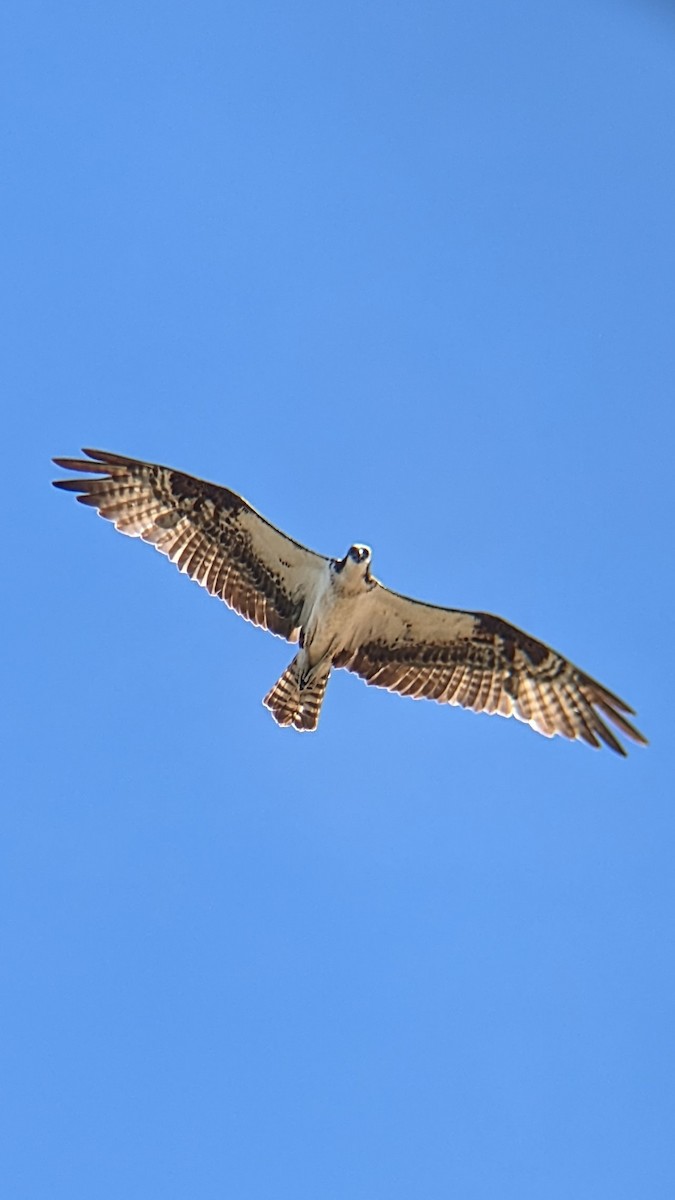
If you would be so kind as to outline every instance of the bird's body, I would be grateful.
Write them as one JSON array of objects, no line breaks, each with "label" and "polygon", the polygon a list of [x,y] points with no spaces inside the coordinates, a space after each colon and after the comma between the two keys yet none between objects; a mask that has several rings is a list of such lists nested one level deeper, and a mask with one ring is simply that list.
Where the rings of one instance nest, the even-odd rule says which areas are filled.
[{"label": "bird's body", "polygon": [[603,742],[621,755],[626,751],[606,723],[607,718],[632,740],[645,743],[644,737],[626,718],[633,711],[618,697],[553,650],[498,617],[429,605],[389,591],[370,573],[371,553],[368,547],[354,543],[342,559],[331,559],[305,548],[274,527],[234,492],[166,467],[88,449],[88,459],[55,459],[57,465],[83,473],[76,479],[58,480],[56,486],[80,493],[77,498],[114,522],[119,531],[152,543],[193,579],[249,620],[300,646],[297,655],[263,701],[279,724],[302,730],[315,730],[331,669],[343,666],[371,684],[417,698],[426,698],[520,719],[547,736],[558,734],[598,747]]},{"label": "bird's body", "polygon": [[322,700],[330,672],[338,657],[356,649],[361,631],[368,622],[368,595],[377,584],[369,576],[363,564],[370,562],[370,550],[364,546],[358,545],[351,548],[344,560],[327,562],[302,614],[299,636],[300,650],[281,679],[263,700],[280,725],[293,724],[297,729],[308,730],[316,728]]}]

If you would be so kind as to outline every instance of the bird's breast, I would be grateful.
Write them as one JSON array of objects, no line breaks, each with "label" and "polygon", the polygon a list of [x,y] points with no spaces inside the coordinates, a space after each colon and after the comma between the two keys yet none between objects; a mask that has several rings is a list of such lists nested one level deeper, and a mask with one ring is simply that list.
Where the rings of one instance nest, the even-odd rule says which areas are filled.
[{"label": "bird's breast", "polygon": [[330,576],[325,585],[317,594],[303,626],[302,636],[303,646],[313,664],[327,657],[332,657],[350,643],[357,620],[360,606],[363,601],[363,593],[352,594],[340,585],[340,576]]}]

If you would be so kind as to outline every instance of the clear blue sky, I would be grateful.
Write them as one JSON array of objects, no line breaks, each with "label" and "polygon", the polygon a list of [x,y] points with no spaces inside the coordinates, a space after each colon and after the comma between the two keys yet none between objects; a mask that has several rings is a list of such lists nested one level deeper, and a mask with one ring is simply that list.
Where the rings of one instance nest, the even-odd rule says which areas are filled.
[{"label": "clear blue sky", "polygon": [[[0,845],[1,1192],[14,1200],[126,1198],[272,1200],[669,1200],[675,1193],[672,714],[675,205],[675,21],[666,4],[630,2],[334,3],[51,4],[9,0],[3,15],[3,341],[5,576],[0,595],[5,664]],[[233,487],[300,540],[331,555],[368,541],[377,575],[393,588],[436,602],[497,612],[551,643],[633,704],[652,745],[623,761],[507,722],[389,696],[341,672],[333,676],[317,736],[277,729],[260,700],[290,658],[289,647],[242,622],[146,547],[130,541],[50,487],[50,458],[87,444],[168,463]]]}]

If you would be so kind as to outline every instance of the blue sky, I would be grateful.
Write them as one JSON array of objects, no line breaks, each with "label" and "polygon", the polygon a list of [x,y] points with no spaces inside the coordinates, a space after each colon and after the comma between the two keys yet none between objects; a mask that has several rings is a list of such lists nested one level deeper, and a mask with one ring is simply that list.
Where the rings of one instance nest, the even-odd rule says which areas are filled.
[{"label": "blue sky", "polygon": [[[18,1198],[186,1196],[342,1200],[671,1197],[675,1190],[673,1048],[673,781],[671,740],[675,236],[675,20],[657,3],[312,3],[51,5],[10,0],[3,15],[3,368],[6,574],[0,597],[6,656],[0,894],[3,1194]],[[51,488],[50,456],[72,454],[85,444],[168,463],[235,488],[295,538],[331,555],[360,540],[373,545],[375,573],[391,587],[438,603],[497,612],[554,645],[633,704],[652,745],[623,761],[502,721],[380,693],[340,671],[332,679],[316,737],[279,730],[259,702],[290,658],[290,648],[239,620],[146,547],[128,540]]]}]

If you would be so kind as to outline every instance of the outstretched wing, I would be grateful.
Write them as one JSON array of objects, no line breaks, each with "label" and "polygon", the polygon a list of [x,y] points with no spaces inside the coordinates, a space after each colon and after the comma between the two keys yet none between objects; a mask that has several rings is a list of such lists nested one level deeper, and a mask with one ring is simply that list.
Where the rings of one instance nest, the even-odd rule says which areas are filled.
[{"label": "outstretched wing", "polygon": [[54,463],[68,470],[83,472],[83,477],[55,481],[55,486],[78,493],[77,500],[95,508],[121,532],[153,544],[191,578],[250,621],[290,641],[296,641],[303,607],[313,594],[325,572],[329,560],[305,548],[271,525],[235,492],[169,468],[96,450],[83,450],[89,459],[55,458]]},{"label": "outstretched wing", "polygon": [[345,667],[369,683],[415,698],[427,698],[489,713],[515,717],[546,736],[560,735],[599,747],[602,742],[623,756],[626,752],[606,722],[607,717],[625,736],[645,745],[647,740],[625,717],[634,712],[627,704],[550,648],[500,618],[485,613],[468,613],[425,604],[394,593],[376,583],[364,601],[361,621],[350,646],[337,659],[335,665]]}]

